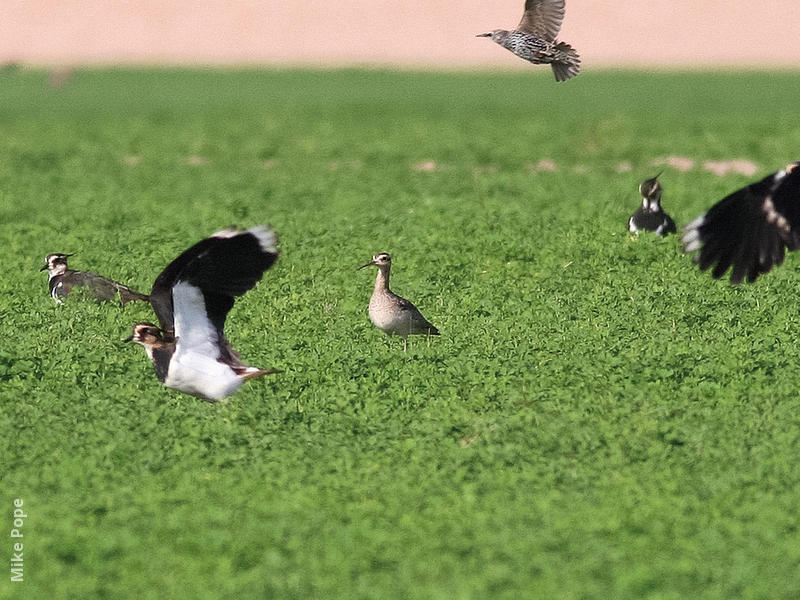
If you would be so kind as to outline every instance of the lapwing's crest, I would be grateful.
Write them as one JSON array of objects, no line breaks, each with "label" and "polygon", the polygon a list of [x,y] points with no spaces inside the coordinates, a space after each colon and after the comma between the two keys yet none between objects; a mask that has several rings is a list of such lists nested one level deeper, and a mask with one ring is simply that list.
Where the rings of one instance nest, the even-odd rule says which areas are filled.
[{"label": "lapwing's crest", "polygon": [[389,281],[391,266],[391,256],[387,253],[377,253],[371,261],[361,266],[358,270],[371,266],[376,266],[378,271],[373,293],[370,300],[368,311],[370,319],[374,325],[389,336],[398,335],[402,337],[404,342],[404,351],[407,351],[407,336],[415,334],[440,335],[438,329],[423,316],[414,304],[392,292],[389,288]]},{"label": "lapwing's crest", "polygon": [[783,262],[786,249],[793,251],[800,247],[800,160],[788,164],[785,168],[728,195],[686,226],[682,238],[685,253],[698,252],[694,260],[703,271],[710,268],[713,278],[720,278],[731,267],[730,283],[737,284],[745,279],[750,282]]},{"label": "lapwing's crest", "polygon": [[639,187],[639,191],[642,197],[642,203],[635,213],[629,218],[628,225],[629,231],[637,233],[641,231],[651,231],[663,236],[677,231],[675,223],[671,217],[665,213],[661,205],[663,189],[658,179],[659,174],[642,182]]},{"label": "lapwing's crest", "polygon": [[277,234],[266,226],[258,226],[245,230],[229,228],[217,232],[183,252],[164,269],[156,279],[149,298],[161,327],[148,323],[136,323],[131,336],[125,340],[137,342],[143,346],[154,365],[157,376],[166,386],[211,401],[218,401],[234,393],[245,380],[276,371],[253,367],[244,363],[225,337],[224,328],[227,315],[234,303],[235,298],[244,294],[255,286],[265,271],[273,265],[279,254]]},{"label": "lapwing's crest", "polygon": [[63,298],[67,297],[73,288],[82,287],[87,289],[93,297],[99,301],[108,301],[118,299],[122,305],[132,301],[148,301],[148,296],[135,291],[127,286],[95,273],[83,271],[72,270],[68,268],[68,258],[75,254],[53,253],[45,256],[45,264],[39,271],[49,271],[49,289],[51,297],[59,304],[63,304]]},{"label": "lapwing's crest", "polygon": [[576,51],[568,44],[557,40],[557,36],[560,30],[565,14],[565,0],[526,0],[523,17],[516,29],[510,30],[497,29],[490,32],[476,35],[479,37],[488,37],[517,56],[534,64],[550,64],[557,82],[564,81],[577,75],[580,70],[580,58]]}]

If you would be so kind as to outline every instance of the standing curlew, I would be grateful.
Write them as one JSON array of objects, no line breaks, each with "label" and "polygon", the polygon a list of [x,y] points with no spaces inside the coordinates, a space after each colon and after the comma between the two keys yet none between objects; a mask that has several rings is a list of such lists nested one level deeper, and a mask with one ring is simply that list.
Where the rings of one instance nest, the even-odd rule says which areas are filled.
[{"label": "standing curlew", "polygon": [[387,253],[377,253],[371,261],[361,266],[359,270],[369,266],[377,266],[378,272],[373,293],[370,299],[368,312],[370,319],[374,325],[389,336],[394,335],[399,335],[403,337],[404,345],[404,352],[407,351],[407,336],[415,334],[440,335],[438,329],[425,319],[413,303],[393,293],[389,288],[389,281],[391,265],[391,256]]}]

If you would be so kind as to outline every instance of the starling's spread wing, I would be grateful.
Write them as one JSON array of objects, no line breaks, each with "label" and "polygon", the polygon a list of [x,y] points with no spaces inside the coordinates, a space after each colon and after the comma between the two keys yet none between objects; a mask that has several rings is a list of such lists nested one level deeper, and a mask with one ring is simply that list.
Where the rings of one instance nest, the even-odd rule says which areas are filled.
[{"label": "starling's spread wing", "polygon": [[170,331],[176,328],[173,304],[173,287],[180,282],[185,282],[200,290],[204,298],[205,309],[211,322],[222,333],[226,316],[233,305],[235,297],[240,296],[252,289],[278,257],[277,234],[266,226],[258,226],[247,230],[225,229],[198,243],[185,251],[164,269],[155,282],[149,298],[163,329]]},{"label": "starling's spread wing", "polygon": [[555,41],[562,24],[565,12],[564,0],[526,0],[524,16],[516,29],[530,34],[547,42]]},{"label": "starling's spread wing", "polygon": [[796,175],[789,183],[785,178],[779,182],[780,173],[776,173],[731,194],[713,206],[706,214],[702,215],[686,226],[682,240],[685,245],[684,252],[699,251],[696,261],[702,270],[712,268],[712,277],[719,278],[732,266],[731,282],[735,284],[746,278],[750,282],[783,262],[787,244],[791,250],[797,247],[797,236],[793,228],[800,225],[800,207],[798,207],[800,189]]}]

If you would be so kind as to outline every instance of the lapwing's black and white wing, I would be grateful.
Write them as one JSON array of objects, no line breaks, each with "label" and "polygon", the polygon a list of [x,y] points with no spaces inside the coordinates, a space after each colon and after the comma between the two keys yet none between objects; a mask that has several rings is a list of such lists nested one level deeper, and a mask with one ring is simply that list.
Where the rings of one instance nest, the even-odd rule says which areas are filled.
[{"label": "lapwing's black and white wing", "polygon": [[525,11],[517,29],[530,34],[547,42],[555,41],[563,22],[565,11],[565,0],[526,0]]},{"label": "lapwing's black and white wing", "polygon": [[219,231],[189,248],[169,264],[156,279],[150,296],[150,300],[163,330],[179,335],[175,321],[175,305],[176,287],[179,286],[178,296],[182,293],[187,296],[187,307],[202,302],[204,315],[216,329],[222,332],[227,314],[234,304],[234,299],[252,289],[261,278],[264,272],[272,266],[279,255],[277,234],[266,226],[259,226],[244,230],[230,228]]},{"label": "lapwing's black and white wing", "polygon": [[792,251],[800,247],[800,162],[792,162],[784,169],[772,174],[729,195],[713,206],[705,213],[687,225],[683,234],[684,252],[699,251],[695,259],[702,271],[711,268],[713,278],[719,278],[732,266],[730,281],[735,285],[745,279],[750,282],[783,262],[786,249]]}]

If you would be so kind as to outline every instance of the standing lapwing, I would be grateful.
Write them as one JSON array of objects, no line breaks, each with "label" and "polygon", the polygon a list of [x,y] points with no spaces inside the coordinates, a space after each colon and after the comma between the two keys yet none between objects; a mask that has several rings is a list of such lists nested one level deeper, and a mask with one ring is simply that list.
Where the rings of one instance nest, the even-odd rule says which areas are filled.
[{"label": "standing lapwing", "polygon": [[271,267],[279,255],[277,234],[266,226],[258,226],[245,230],[227,228],[215,233],[186,250],[166,267],[157,278],[149,298],[161,327],[145,322],[134,325],[132,335],[125,340],[140,343],[153,363],[157,377],[168,387],[211,401],[219,401],[232,394],[248,379],[275,372],[245,365],[224,335],[224,323],[235,299],[254,287],[265,271]]},{"label": "standing lapwing", "polygon": [[563,21],[565,12],[565,0],[526,0],[523,17],[515,30],[496,29],[488,33],[479,34],[475,37],[488,37],[517,56],[534,64],[550,64],[557,81],[564,81],[577,75],[580,70],[580,57],[568,43],[556,41]]},{"label": "standing lapwing", "polygon": [[661,201],[663,190],[658,178],[660,174],[641,182],[639,192],[642,197],[642,204],[630,218],[628,224],[629,231],[636,233],[643,230],[653,231],[658,235],[664,236],[671,233],[676,233],[677,229],[675,223],[671,217],[665,213],[661,205]]},{"label": "standing lapwing", "polygon": [[682,239],[685,253],[700,250],[695,260],[703,271],[713,266],[711,274],[715,278],[719,278],[732,266],[730,282],[736,284],[746,278],[748,282],[753,282],[760,274],[767,273],[774,266],[782,264],[786,249],[793,251],[800,248],[800,160],[788,164],[785,168],[728,195],[686,226]]},{"label": "standing lapwing", "polygon": [[67,258],[75,254],[52,253],[45,257],[45,264],[39,271],[49,270],[49,287],[51,297],[59,304],[63,304],[62,298],[66,297],[74,287],[84,287],[99,301],[110,301],[118,298],[122,306],[131,301],[148,301],[148,296],[135,291],[124,285],[92,272],[72,270],[68,268]]},{"label": "standing lapwing", "polygon": [[359,270],[369,266],[377,266],[378,272],[373,293],[370,299],[368,311],[370,319],[373,324],[389,336],[398,335],[403,336],[404,346],[404,353],[407,349],[407,336],[414,334],[440,335],[438,329],[425,319],[413,303],[393,293],[389,288],[389,281],[391,265],[391,256],[386,253],[380,253],[373,256],[373,260],[361,266]]}]

